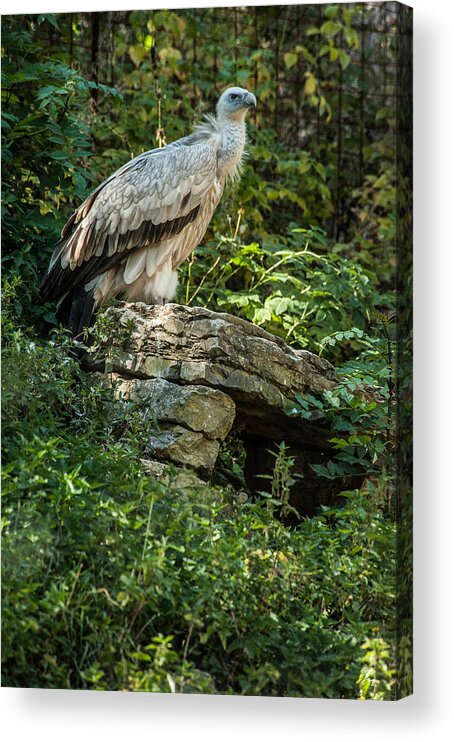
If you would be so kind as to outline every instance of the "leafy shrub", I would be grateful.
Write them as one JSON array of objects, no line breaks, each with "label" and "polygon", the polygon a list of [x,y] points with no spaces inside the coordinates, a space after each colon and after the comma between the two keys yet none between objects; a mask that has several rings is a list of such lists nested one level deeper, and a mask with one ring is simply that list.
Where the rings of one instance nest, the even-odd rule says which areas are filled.
[{"label": "leafy shrub", "polygon": [[[59,30],[56,16],[3,16],[2,22],[2,179],[4,196],[2,200],[2,226],[3,264],[8,274],[22,277],[15,312],[36,318],[43,313],[39,307],[29,305],[36,296],[38,283],[71,210],[87,196],[92,183],[87,166],[87,159],[92,153],[92,140],[87,112],[91,91],[95,88],[103,95],[118,97],[117,91],[104,85],[94,83],[65,61],[65,56],[57,51],[51,56],[47,44],[37,35],[50,29]],[[45,320],[55,322],[52,313],[46,312]]]},{"label": "leafy shrub", "polygon": [[354,697],[363,655],[361,648],[374,629],[390,633],[393,617],[393,569],[389,557],[395,529],[364,508],[364,496],[352,495],[348,506],[336,513],[336,526],[331,524],[332,511],[306,522],[292,534],[259,505],[243,505],[227,516],[224,503],[210,493],[211,502],[195,492],[188,496],[150,480],[120,447],[103,452],[77,448],[74,439],[44,441],[36,436],[23,447],[22,471],[7,466],[5,484],[3,564],[4,586],[3,621],[3,683],[15,686],[171,690],[252,694]]},{"label": "leafy shrub", "polygon": [[[241,503],[231,488],[206,485],[182,490],[172,480],[166,485],[146,473],[140,462],[142,431],[133,427],[128,407],[113,420],[105,411],[111,400],[106,389],[84,376],[69,355],[65,335],[44,342],[23,333],[5,318],[4,417],[6,424],[3,479],[3,684],[15,686],[115,689],[337,697],[354,697],[364,660],[363,645],[378,633],[392,648],[394,617],[394,525],[379,514],[367,493],[350,493],[343,508],[327,510],[291,531],[275,518],[266,501]],[[282,450],[274,495],[281,498],[281,489],[291,476]]]},{"label": "leafy shrub", "polygon": [[[379,307],[387,312],[392,305],[392,295],[379,290],[376,276],[356,262],[342,256],[347,246],[330,244],[323,232],[317,228],[294,228],[287,238],[270,234],[260,243],[244,244],[239,237],[237,228],[231,238],[223,237],[198,249],[194,257],[181,270],[182,302],[221,309],[240,315],[282,337],[289,343],[318,352],[330,349],[330,360],[335,362],[349,355],[363,347],[366,342],[365,332],[373,325]],[[342,339],[344,353],[339,353]],[[330,335],[334,326],[337,332]]]}]

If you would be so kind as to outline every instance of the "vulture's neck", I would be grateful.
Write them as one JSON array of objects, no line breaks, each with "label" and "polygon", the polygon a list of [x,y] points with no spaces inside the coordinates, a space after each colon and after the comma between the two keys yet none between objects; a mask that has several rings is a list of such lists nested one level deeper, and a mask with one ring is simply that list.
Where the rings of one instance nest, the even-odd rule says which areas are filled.
[{"label": "vulture's neck", "polygon": [[228,178],[232,179],[238,177],[240,174],[246,141],[246,129],[244,117],[234,120],[222,117],[222,118],[207,115],[204,122],[196,127],[193,137],[193,142],[200,141],[200,137],[210,142],[217,154],[218,160],[218,178],[224,182]]},{"label": "vulture's neck", "polygon": [[220,138],[220,144],[218,152],[219,174],[224,180],[228,178],[234,179],[239,176],[241,170],[246,140],[246,128],[244,118],[237,120],[221,120],[219,128]]}]

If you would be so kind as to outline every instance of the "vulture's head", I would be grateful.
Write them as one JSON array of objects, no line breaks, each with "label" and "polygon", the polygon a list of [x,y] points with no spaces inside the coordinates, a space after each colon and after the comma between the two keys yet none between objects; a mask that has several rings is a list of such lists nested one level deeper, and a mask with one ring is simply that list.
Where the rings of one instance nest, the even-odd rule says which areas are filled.
[{"label": "vulture's head", "polygon": [[239,120],[243,119],[249,110],[256,107],[257,103],[255,95],[243,88],[239,87],[231,87],[224,92],[219,99],[216,108],[218,118],[222,119]]}]

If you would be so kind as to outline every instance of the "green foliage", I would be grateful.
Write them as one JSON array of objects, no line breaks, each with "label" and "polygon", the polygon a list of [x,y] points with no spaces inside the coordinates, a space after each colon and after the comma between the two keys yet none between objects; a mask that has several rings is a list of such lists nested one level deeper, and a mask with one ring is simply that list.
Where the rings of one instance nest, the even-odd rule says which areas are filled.
[{"label": "green foliage", "polygon": [[[50,687],[127,688],[142,690],[313,695],[351,697],[363,663],[361,647],[378,621],[381,633],[390,628],[393,608],[393,526],[374,513],[365,495],[354,495],[345,508],[303,523],[297,533],[288,532],[263,506],[247,505],[228,513],[221,494],[211,489],[202,501],[199,492],[188,495],[150,479],[138,465],[140,431],[131,437],[127,418],[107,428],[106,391],[88,384],[69,357],[65,336],[44,343],[15,329],[5,351],[5,436],[3,576],[4,684]],[[288,492],[292,464],[281,455],[275,479],[276,496]]]},{"label": "green foliage", "polygon": [[[143,433],[131,424],[133,410],[117,402],[115,419],[108,412],[112,394],[95,380],[85,377],[69,354],[65,335],[44,341],[23,334],[5,317],[3,418],[6,422],[3,481],[3,684],[17,686],[148,690],[337,697],[356,697],[355,685],[365,661],[362,646],[378,632],[392,647],[394,614],[394,525],[379,514],[367,493],[346,493],[343,508],[327,510],[290,531],[276,518],[266,501],[244,503],[213,486],[181,490],[172,481],[166,485],[147,474],[139,464]],[[276,459],[273,493],[285,510],[292,463],[282,446]]]},{"label": "green foliage", "polygon": [[[37,36],[51,27],[59,28],[56,16],[2,17],[2,177],[3,184],[2,215],[3,265],[8,274],[21,277],[20,300],[15,307],[20,315],[25,311],[33,317],[42,312],[29,304],[35,298],[39,278],[47,266],[48,259],[69,213],[88,193],[92,183],[86,161],[92,153],[92,142],[87,111],[91,91],[95,88],[105,95],[119,96],[116,90],[89,80],[65,61],[63,54],[50,49]],[[46,313],[45,319],[52,322],[52,314]]]},{"label": "green foliage", "polygon": [[362,349],[355,358],[343,362],[337,369],[340,379],[335,388],[322,392],[318,398],[311,394],[304,395],[296,394],[295,403],[287,407],[288,414],[323,423],[334,433],[331,442],[337,451],[336,456],[324,464],[314,464],[312,468],[319,476],[334,479],[349,475],[367,475],[374,478],[382,495],[383,506],[391,513],[394,506],[394,460],[395,452],[394,429],[395,424],[394,393],[395,342],[392,338],[395,331],[394,324],[386,314],[378,313],[372,330],[375,335],[369,335],[355,326],[346,332],[338,331],[325,338],[321,344],[322,349],[347,341],[353,342]]},{"label": "green foliage", "polygon": [[269,493],[265,492],[259,492],[263,497],[267,498],[270,507],[275,507],[276,511],[280,518],[285,518],[291,513],[299,520],[300,514],[290,504],[291,489],[299,475],[293,475],[293,469],[295,462],[295,458],[289,455],[288,446],[282,441],[278,446],[277,451],[271,451],[275,458],[273,470],[273,475],[261,475],[262,479],[271,479],[271,490]]},{"label": "green foliage", "polygon": [[[375,320],[378,306],[386,310],[393,305],[393,295],[380,291],[376,275],[344,255],[349,250],[347,245],[329,243],[321,229],[294,228],[288,237],[269,235],[260,242],[245,244],[238,237],[238,224],[235,234],[204,245],[180,272],[184,290],[180,294],[181,300],[188,304],[202,305],[213,309],[220,308],[244,317],[285,339],[289,343],[318,352],[330,348],[330,360],[337,361],[366,346],[366,332]],[[335,326],[336,332],[327,337]],[[369,344],[374,345],[374,339],[369,339]]]},{"label": "green foliage", "polygon": [[391,700],[395,672],[390,664],[390,655],[389,646],[386,641],[380,637],[376,637],[365,641],[361,648],[366,650],[364,657],[364,665],[361,670],[360,675],[357,682],[361,692],[360,700]]}]

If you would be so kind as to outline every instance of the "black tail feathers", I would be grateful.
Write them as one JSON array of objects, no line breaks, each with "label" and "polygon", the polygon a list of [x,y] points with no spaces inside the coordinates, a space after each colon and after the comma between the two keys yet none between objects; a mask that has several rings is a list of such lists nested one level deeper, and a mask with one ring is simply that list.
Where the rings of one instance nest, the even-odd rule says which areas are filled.
[{"label": "black tail feathers", "polygon": [[92,293],[88,292],[82,287],[77,287],[68,292],[59,305],[56,316],[58,320],[70,328],[73,337],[78,338],[82,335],[84,328],[89,328],[94,322],[94,316],[95,302]]}]

